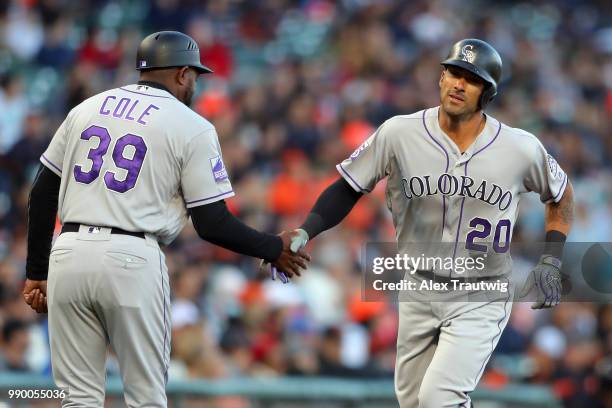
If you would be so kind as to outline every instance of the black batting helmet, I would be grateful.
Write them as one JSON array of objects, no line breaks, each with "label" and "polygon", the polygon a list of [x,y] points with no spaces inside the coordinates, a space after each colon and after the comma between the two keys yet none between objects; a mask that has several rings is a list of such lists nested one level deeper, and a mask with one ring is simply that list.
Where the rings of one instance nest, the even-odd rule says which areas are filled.
[{"label": "black batting helmet", "polygon": [[177,31],[162,31],[151,34],[143,39],[138,48],[137,53],[137,64],[136,69],[140,71],[154,69],[189,66],[194,68],[200,73],[213,73],[211,69],[201,64],[199,47],[195,41],[189,36]]},{"label": "black batting helmet", "polygon": [[487,83],[482,93],[480,100],[480,107],[483,109],[497,95],[497,86],[501,77],[502,69],[502,61],[500,55],[491,45],[484,41],[477,39],[464,39],[454,44],[446,60],[440,63],[445,67],[449,65],[458,67],[466,70],[478,76]]}]

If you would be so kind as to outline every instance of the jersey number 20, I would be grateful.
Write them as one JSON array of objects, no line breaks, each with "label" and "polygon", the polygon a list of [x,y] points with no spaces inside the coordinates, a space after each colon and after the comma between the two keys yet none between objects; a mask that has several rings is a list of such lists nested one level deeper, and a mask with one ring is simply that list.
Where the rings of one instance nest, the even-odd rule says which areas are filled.
[{"label": "jersey number 20", "polygon": [[[118,180],[115,173],[111,171],[107,171],[104,175],[104,181],[107,188],[116,192],[123,193],[131,189],[135,186],[139,174],[147,151],[147,147],[142,137],[131,134],[125,134],[117,140],[112,151],[112,158],[116,167],[126,170],[127,174],[124,180]],[[84,140],[88,140],[96,136],[100,141],[98,146],[90,149],[87,157],[92,163],[90,171],[84,171],[81,165],[75,165],[74,170],[75,180],[81,183],[89,184],[98,178],[107,152],[112,139],[107,129],[103,127],[92,125],[81,133],[80,139]],[[132,146],[135,150],[132,158],[125,157],[124,153],[127,146]]]},{"label": "jersey number 20", "polygon": [[[466,243],[466,248],[472,250],[484,252],[487,252],[487,246],[473,242],[476,239],[487,239],[491,233],[492,227],[491,223],[487,219],[476,217],[470,221],[469,226],[474,229],[468,233]],[[500,219],[495,229],[493,244],[493,248],[496,253],[504,253],[508,251],[510,243],[511,222],[507,219]],[[502,231],[504,235],[503,242],[502,241]],[[482,231],[477,228],[482,226]]]}]

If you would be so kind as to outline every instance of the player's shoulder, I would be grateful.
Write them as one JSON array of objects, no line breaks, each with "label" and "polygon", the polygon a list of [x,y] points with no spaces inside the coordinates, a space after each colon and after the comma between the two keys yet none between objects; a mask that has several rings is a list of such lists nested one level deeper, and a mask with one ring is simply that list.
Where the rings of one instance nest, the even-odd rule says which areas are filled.
[{"label": "player's shoulder", "polygon": [[501,132],[503,137],[519,145],[533,147],[542,145],[540,141],[536,135],[528,131],[521,128],[512,127],[504,123],[500,122],[501,126]]},{"label": "player's shoulder", "polygon": [[[422,122],[424,115],[427,117],[428,111],[434,111],[431,109],[426,109],[409,114],[405,114],[397,115],[391,117],[384,122],[383,125],[390,126],[402,126],[409,125],[417,123]],[[435,116],[435,111],[433,113]],[[431,114],[431,112],[428,113]]]},{"label": "player's shoulder", "polygon": [[536,157],[540,151],[544,148],[542,143],[536,135],[524,129],[520,128],[512,127],[504,123],[500,122],[501,126],[501,140],[503,140],[517,151],[529,157]]},{"label": "player's shoulder", "polygon": [[405,136],[414,134],[413,130],[423,127],[423,119],[424,115],[427,115],[427,110],[420,111],[409,114],[404,114],[392,116],[381,124],[380,128],[386,135],[394,135],[397,137],[407,137]]},{"label": "player's shoulder", "polygon": [[208,135],[206,136],[217,134],[214,125],[209,121],[198,113],[187,106],[177,101],[182,107],[180,117],[174,118],[176,125],[185,129],[185,134],[193,137],[197,137],[201,135]]}]

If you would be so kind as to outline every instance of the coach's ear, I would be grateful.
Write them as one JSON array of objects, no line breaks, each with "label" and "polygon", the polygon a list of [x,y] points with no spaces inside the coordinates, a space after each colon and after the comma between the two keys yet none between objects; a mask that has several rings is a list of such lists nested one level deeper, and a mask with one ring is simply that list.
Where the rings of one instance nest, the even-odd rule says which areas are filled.
[{"label": "coach's ear", "polygon": [[443,68],[441,72],[440,78],[439,81],[439,85],[440,89],[442,87],[442,83],[445,76],[446,68]]},{"label": "coach's ear", "polygon": [[179,85],[184,86],[188,85],[189,80],[188,76],[188,72],[190,68],[191,67],[185,66],[179,69],[176,74],[176,81]]}]

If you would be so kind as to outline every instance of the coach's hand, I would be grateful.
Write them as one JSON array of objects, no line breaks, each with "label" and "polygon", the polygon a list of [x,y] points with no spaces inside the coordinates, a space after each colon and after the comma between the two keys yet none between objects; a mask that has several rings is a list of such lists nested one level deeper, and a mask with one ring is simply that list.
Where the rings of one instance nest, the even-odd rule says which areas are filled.
[{"label": "coach's hand", "polygon": [[34,310],[38,313],[47,313],[47,281],[45,280],[41,281],[26,279],[23,291],[24,301]]},{"label": "coach's hand", "polygon": [[293,275],[301,276],[300,269],[307,269],[307,263],[311,258],[306,252],[299,248],[294,251],[291,245],[293,239],[300,234],[296,231],[289,232],[283,231],[279,235],[283,243],[283,250],[280,256],[276,261],[272,262],[272,267],[276,269],[277,273],[283,273],[288,278],[295,276]]},{"label": "coach's hand", "polygon": [[531,272],[520,293],[520,298],[526,297],[535,285],[538,292],[536,302],[530,307],[533,309],[538,309],[554,307],[560,303],[562,290],[561,260],[551,255],[542,255],[538,263]]}]

